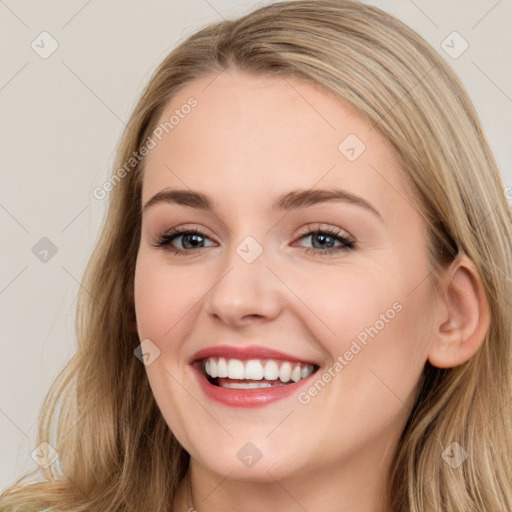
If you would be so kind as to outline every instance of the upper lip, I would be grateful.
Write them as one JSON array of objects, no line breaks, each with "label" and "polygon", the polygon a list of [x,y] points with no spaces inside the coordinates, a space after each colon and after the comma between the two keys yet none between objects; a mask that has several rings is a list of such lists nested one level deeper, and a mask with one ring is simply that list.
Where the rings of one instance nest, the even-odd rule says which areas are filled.
[{"label": "upper lip", "polygon": [[310,364],[316,366],[318,365],[313,361],[267,347],[254,345],[241,347],[240,346],[220,345],[215,345],[200,350],[193,355],[190,360],[191,364],[203,359],[211,357],[223,357],[229,359],[237,359],[241,360],[256,359],[276,359]]}]

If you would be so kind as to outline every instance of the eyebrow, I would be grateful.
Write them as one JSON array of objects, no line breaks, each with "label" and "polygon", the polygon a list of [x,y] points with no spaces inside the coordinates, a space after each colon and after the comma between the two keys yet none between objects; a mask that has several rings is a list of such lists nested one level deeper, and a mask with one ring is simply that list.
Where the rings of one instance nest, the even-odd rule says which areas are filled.
[{"label": "eyebrow", "polygon": [[[383,220],[381,215],[378,210],[363,198],[341,189],[333,188],[335,189],[317,189],[293,190],[278,197],[276,201],[272,204],[272,210],[277,211],[290,211],[332,201],[339,201],[355,205],[362,207],[371,212],[381,220]],[[173,189],[168,188],[159,192],[146,202],[143,208],[143,212],[154,205],[162,203],[183,205],[189,207],[207,211],[213,211],[213,207],[211,202],[205,194],[191,190]]]}]

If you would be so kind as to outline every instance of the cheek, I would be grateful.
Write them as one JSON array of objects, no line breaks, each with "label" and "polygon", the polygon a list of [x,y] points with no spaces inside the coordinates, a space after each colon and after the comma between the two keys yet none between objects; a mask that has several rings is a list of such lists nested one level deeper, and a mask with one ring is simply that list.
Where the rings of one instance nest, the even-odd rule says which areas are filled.
[{"label": "cheek", "polygon": [[156,343],[164,337],[179,328],[178,322],[198,303],[205,292],[205,284],[197,273],[190,268],[182,267],[176,265],[171,267],[142,251],[138,255],[135,276],[135,308],[139,337],[154,339]]},{"label": "cheek", "polygon": [[366,267],[364,272],[353,269],[344,269],[309,280],[301,289],[303,301],[312,305],[318,320],[310,324],[310,328],[334,361],[342,362],[334,368],[334,373],[343,373],[344,378],[336,382],[345,389],[362,390],[387,393],[386,386],[406,397],[415,386],[426,361],[429,343],[432,334],[429,330],[426,308],[430,297],[426,283],[416,287],[410,283],[419,283],[415,272]]},{"label": "cheek", "polygon": [[194,286],[198,286],[196,280],[190,280],[191,271],[175,266],[171,267],[160,261],[142,248],[138,253],[134,279],[135,289],[135,309],[139,340],[149,339],[159,348],[160,354],[154,362],[146,367],[147,376],[155,399],[170,428],[179,439],[187,445],[191,445],[189,429],[184,426],[187,425],[187,412],[183,405],[190,398],[179,383],[182,378],[172,379],[171,375],[176,375],[180,362],[176,355],[180,354],[179,345],[187,338],[190,327],[186,317],[187,313],[192,314],[191,310],[202,294],[194,292]]},{"label": "cheek", "polygon": [[325,344],[332,356],[336,356],[349,349],[352,340],[357,339],[363,344],[375,331],[374,326],[380,332],[388,329],[389,324],[399,318],[404,295],[399,281],[388,279],[382,268],[373,270],[368,268],[342,267],[331,268],[318,273],[309,279],[295,282],[295,289],[300,289],[300,297],[304,303],[311,306],[311,310],[316,317],[316,321],[311,321],[309,327],[313,327],[318,340]]},{"label": "cheek", "polygon": [[[319,399],[311,389],[311,414],[327,422],[335,415],[347,424],[332,434],[341,442],[354,436],[352,441],[357,445],[357,435],[371,440],[377,433],[390,428],[401,428],[414,403],[417,388],[425,362],[429,336],[425,314],[426,287],[419,287],[412,293],[406,275],[392,280],[384,277],[367,273],[338,279],[331,279],[330,286],[334,291],[329,300],[320,295],[314,304],[318,311],[324,311],[323,321],[335,332],[335,336],[326,329],[317,328],[314,333],[330,355],[333,362],[318,378],[328,382]],[[337,404],[338,412],[326,412],[325,402]],[[348,425],[359,425],[357,432]],[[305,402],[309,396],[301,396]]]}]

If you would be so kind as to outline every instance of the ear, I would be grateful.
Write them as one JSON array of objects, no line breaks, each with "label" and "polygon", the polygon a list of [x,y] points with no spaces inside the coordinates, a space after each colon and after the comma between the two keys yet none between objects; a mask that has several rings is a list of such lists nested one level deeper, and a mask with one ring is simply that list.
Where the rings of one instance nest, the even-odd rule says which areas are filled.
[{"label": "ear", "polygon": [[441,368],[451,368],[462,364],[467,361],[475,354],[482,344],[490,324],[490,310],[483,284],[474,264],[466,255],[462,255],[452,263],[442,284],[442,295],[439,300],[438,314],[436,318],[435,331],[428,357],[429,362],[434,366]]}]

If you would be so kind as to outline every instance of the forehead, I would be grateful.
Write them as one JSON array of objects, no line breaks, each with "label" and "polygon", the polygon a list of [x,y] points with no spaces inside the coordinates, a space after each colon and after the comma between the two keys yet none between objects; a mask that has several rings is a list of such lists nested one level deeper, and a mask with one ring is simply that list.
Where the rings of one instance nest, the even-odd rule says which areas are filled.
[{"label": "forehead", "polygon": [[226,69],[219,74],[206,75],[188,84],[166,106],[157,125],[161,127],[160,140],[147,156],[143,186],[143,202],[164,188],[171,187],[199,190],[211,196],[229,197],[255,206],[267,202],[291,189],[336,187],[346,189],[367,199],[391,214],[394,206],[390,201],[401,207],[406,195],[402,182],[403,176],[390,144],[367,120],[351,107],[317,85],[298,78],[257,75]]}]

